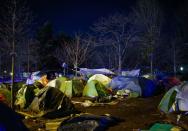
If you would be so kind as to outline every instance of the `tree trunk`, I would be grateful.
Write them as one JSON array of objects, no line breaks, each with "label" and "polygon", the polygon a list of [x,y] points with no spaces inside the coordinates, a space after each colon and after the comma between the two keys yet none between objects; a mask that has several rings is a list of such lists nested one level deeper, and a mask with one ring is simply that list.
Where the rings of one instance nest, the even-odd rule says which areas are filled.
[{"label": "tree trunk", "polygon": [[30,42],[29,40],[27,47],[28,45],[27,49],[28,47],[27,58],[27,71],[29,74],[30,70],[30,49],[29,42]]},{"label": "tree trunk", "polygon": [[173,43],[173,66],[174,76],[176,76],[176,54],[175,43]]},{"label": "tree trunk", "polygon": [[12,50],[11,57],[12,61],[11,66],[11,108],[14,109],[14,82],[15,68],[15,27],[16,13],[15,15],[16,9],[16,1],[14,1],[14,11],[12,17],[12,39],[13,37],[12,42]]},{"label": "tree trunk", "polygon": [[121,45],[119,43],[118,48],[118,75],[121,75],[122,65],[121,52]]},{"label": "tree trunk", "polygon": [[152,76],[153,74],[153,53],[151,53],[151,54],[150,58],[151,56],[150,61],[150,72]]},{"label": "tree trunk", "polygon": [[77,77],[78,64],[76,61],[74,65],[75,71],[75,77]]},{"label": "tree trunk", "polygon": [[15,70],[14,72],[15,66],[15,56],[16,55],[12,54],[12,62],[11,75],[11,106],[13,110],[14,108],[14,78],[15,72],[14,74]]}]

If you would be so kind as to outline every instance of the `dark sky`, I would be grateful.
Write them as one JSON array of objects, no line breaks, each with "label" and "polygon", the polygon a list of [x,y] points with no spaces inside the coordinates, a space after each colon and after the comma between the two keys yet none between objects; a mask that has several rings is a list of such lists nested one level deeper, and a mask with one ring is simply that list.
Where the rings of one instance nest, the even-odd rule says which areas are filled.
[{"label": "dark sky", "polygon": [[56,32],[60,32],[62,31],[69,34],[73,34],[76,31],[88,31],[89,27],[97,20],[101,17],[104,16],[117,12],[124,12],[124,13],[128,12],[136,0],[29,0],[29,4],[34,14],[37,16],[35,21],[38,23],[42,23],[46,21],[50,21],[53,25]]},{"label": "dark sky", "polygon": [[[35,20],[38,24],[42,24],[46,21],[48,21],[52,23],[55,31],[57,33],[63,31],[63,32],[68,34],[72,34],[76,31],[88,31],[90,26],[101,17],[103,16],[107,16],[116,12],[119,12],[128,13],[133,6],[135,5],[137,0],[28,0],[29,5],[37,19]],[[182,3],[186,1],[187,0],[157,0],[160,2],[161,6],[164,10],[164,11],[168,12],[168,15],[171,15],[171,13],[176,11],[177,9],[182,7]]]}]

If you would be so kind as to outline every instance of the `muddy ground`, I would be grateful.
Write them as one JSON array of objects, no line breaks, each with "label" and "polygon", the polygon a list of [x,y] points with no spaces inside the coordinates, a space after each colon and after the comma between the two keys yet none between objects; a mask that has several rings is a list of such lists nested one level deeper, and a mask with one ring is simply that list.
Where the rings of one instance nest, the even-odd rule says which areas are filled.
[{"label": "muddy ground", "polygon": [[[109,114],[112,116],[119,118],[124,121],[112,127],[108,128],[108,131],[131,131],[139,129],[148,129],[152,126],[151,125],[157,122],[163,123],[167,123],[176,124],[176,114],[165,115],[160,112],[157,107],[163,95],[158,95],[160,96],[156,96],[148,98],[125,98],[120,100],[116,100],[117,104],[111,105],[100,105],[96,106],[84,107],[79,104],[75,104],[75,107],[82,112],[95,114],[96,115],[100,115]],[[38,122],[35,121],[34,123],[29,120],[25,120],[25,123],[30,130],[38,130],[39,127],[41,131],[42,130],[45,130],[45,121],[41,122],[42,121]],[[184,127],[187,131],[188,129],[188,121],[187,117],[182,117],[178,125],[179,126]],[[79,101],[81,102],[85,100],[81,98],[80,98],[73,98],[73,101]]]}]

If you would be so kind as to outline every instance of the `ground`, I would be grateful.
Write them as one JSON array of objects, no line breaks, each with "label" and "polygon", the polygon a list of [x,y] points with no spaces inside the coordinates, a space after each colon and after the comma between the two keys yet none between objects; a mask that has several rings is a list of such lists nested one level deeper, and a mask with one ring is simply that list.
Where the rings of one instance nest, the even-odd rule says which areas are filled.
[{"label": "ground", "polygon": [[[75,104],[75,107],[82,112],[95,114],[98,115],[110,114],[110,115],[121,119],[124,121],[114,126],[109,128],[108,131],[112,131],[116,130],[121,131],[131,131],[139,129],[149,129],[149,127],[153,124],[157,122],[165,123],[169,123],[176,124],[176,115],[165,115],[160,112],[157,107],[163,95],[158,95],[160,96],[156,96],[148,98],[131,98],[127,99],[127,98],[119,100],[117,104],[109,105],[100,105],[96,106],[84,107],[79,104]],[[35,130],[35,129],[40,127],[42,130],[44,127],[45,122],[36,122],[32,122],[26,119],[25,123],[31,130]],[[183,118],[179,126],[181,126],[188,130],[188,120]],[[83,101],[83,99],[81,98],[73,98],[74,101]]]},{"label": "ground", "polygon": [[114,105],[110,105],[95,107],[87,107],[89,108],[78,107],[76,107],[84,112],[100,115],[107,114],[117,117],[123,120],[124,121],[115,126],[109,128],[109,131],[115,131],[113,130],[123,131],[127,130],[125,131],[136,129],[148,129],[151,125],[152,124],[158,121],[162,121],[165,119],[158,110],[157,107],[161,99],[161,96],[154,96],[156,97],[146,98],[140,98],[122,99],[118,104]]}]

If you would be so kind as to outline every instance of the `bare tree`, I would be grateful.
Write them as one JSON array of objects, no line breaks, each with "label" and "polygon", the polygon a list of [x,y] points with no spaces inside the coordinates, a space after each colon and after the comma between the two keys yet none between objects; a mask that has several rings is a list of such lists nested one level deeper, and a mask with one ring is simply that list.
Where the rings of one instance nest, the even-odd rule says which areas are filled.
[{"label": "bare tree", "polygon": [[162,21],[162,15],[160,11],[160,9],[156,0],[142,0],[138,1],[138,6],[134,9],[134,11],[136,18],[137,25],[140,25],[139,28],[144,49],[143,51],[146,52],[146,56],[150,58],[150,64],[151,74],[153,74],[153,55],[156,44],[157,44],[160,37]]},{"label": "bare tree", "polygon": [[77,75],[77,71],[78,67],[86,61],[89,57],[92,50],[91,45],[91,39],[87,40],[83,39],[81,34],[76,34],[73,40],[67,41],[63,41],[61,44],[62,48],[59,50],[57,51],[60,52],[56,54],[62,55],[60,57],[59,55],[60,59],[63,54],[64,56],[64,61],[65,61],[70,65],[74,66],[76,74],[75,72],[76,77]]},{"label": "bare tree", "polygon": [[96,34],[98,41],[101,45],[102,46],[106,46],[108,49],[108,46],[112,46],[114,50],[114,52],[108,52],[111,54],[116,58],[117,58],[118,72],[119,74],[121,71],[122,67],[122,63],[125,59],[126,53],[127,50],[129,45],[133,39],[136,34],[136,30],[135,32],[134,28],[131,28],[131,17],[128,17],[122,14],[117,13],[115,14],[110,16],[106,18],[101,18],[101,20],[93,25],[92,29]]},{"label": "bare tree", "polygon": [[16,0],[9,0],[5,1],[3,6],[1,9],[0,31],[0,36],[2,43],[5,48],[4,47],[4,51],[9,52],[11,56],[11,74],[12,80],[11,91],[12,101],[11,105],[13,109],[13,101],[14,103],[13,94],[14,81],[15,63],[16,51],[23,51],[21,49],[17,49],[18,44],[22,41],[24,37],[23,37],[28,31],[28,26],[30,23],[31,19],[29,11],[27,10],[25,4],[22,2],[24,1]]}]

